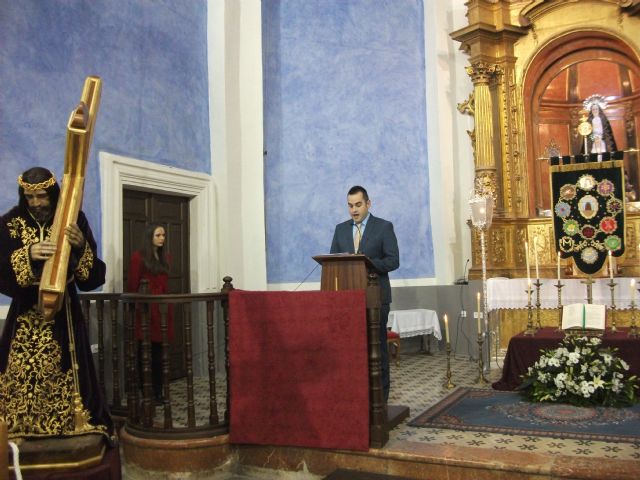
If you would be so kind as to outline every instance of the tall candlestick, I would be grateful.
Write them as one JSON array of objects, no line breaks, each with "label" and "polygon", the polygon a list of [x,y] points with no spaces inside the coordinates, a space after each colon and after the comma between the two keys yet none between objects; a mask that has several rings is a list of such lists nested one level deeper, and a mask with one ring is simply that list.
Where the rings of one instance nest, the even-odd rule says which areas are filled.
[{"label": "tall candlestick", "polygon": [[529,242],[525,241],[525,252],[526,266],[527,274],[528,284],[530,284],[530,277],[531,279],[530,271],[529,254],[528,243]]},{"label": "tall candlestick", "polygon": [[450,342],[449,331],[447,314],[444,315],[445,333],[446,343],[449,344]]},{"label": "tall candlestick", "polygon": [[559,251],[557,254],[557,276],[558,284],[560,284],[561,274],[561,269],[560,260],[561,256]]},{"label": "tall candlestick", "polygon": [[480,304],[481,295],[479,291],[477,294],[477,321],[478,333],[480,334],[482,333],[481,322],[481,302]]},{"label": "tall candlestick", "polygon": [[635,284],[636,283],[635,279],[631,279],[630,282],[630,292],[631,302],[635,302],[636,291]]},{"label": "tall candlestick", "polygon": [[610,250],[608,251],[609,269],[609,274],[610,280],[613,280],[613,268],[612,251]]},{"label": "tall candlestick", "polygon": [[537,237],[538,236],[534,237],[534,257],[535,263],[536,279],[540,279],[539,270],[538,258],[537,243]]}]

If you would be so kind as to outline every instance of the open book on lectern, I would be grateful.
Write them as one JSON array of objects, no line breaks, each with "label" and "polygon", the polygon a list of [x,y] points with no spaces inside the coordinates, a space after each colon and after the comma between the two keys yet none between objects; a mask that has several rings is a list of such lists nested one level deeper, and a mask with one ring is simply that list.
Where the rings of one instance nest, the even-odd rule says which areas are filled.
[{"label": "open book on lectern", "polygon": [[572,304],[563,306],[562,319],[562,330],[570,329],[605,330],[606,306],[598,304]]}]

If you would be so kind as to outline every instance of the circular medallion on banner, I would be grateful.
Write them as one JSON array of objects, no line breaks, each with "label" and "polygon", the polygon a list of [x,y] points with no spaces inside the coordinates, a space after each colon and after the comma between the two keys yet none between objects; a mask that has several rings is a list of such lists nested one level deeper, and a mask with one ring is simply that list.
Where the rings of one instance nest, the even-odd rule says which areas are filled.
[{"label": "circular medallion on banner", "polygon": [[589,225],[584,225],[581,230],[581,235],[586,239],[592,239],[595,235],[596,234],[596,230],[593,226]]},{"label": "circular medallion on banner", "polygon": [[573,251],[574,241],[571,237],[567,236],[564,236],[560,238],[559,243],[559,248],[564,252],[569,252]]},{"label": "circular medallion on banner", "polygon": [[564,222],[563,229],[565,233],[566,234],[570,236],[576,235],[579,231],[579,225],[577,221],[571,219]]},{"label": "circular medallion on banner", "polygon": [[613,182],[607,179],[603,179],[598,185],[597,189],[598,193],[602,196],[608,196],[614,193],[615,188]]},{"label": "circular medallion on banner", "polygon": [[559,192],[560,198],[569,201],[576,197],[576,186],[572,184],[566,184],[561,187]]},{"label": "circular medallion on banner", "polygon": [[612,233],[613,232],[617,229],[617,221],[612,217],[604,217],[600,222],[600,229],[604,232],[608,234]]},{"label": "circular medallion on banner", "polygon": [[584,218],[589,219],[593,218],[597,213],[599,208],[597,199],[591,195],[584,195],[578,202],[578,209],[580,213]]},{"label": "circular medallion on banner", "polygon": [[607,237],[606,237],[604,241],[604,244],[607,249],[607,250],[616,251],[620,249],[622,243],[620,237],[616,235],[611,235]]},{"label": "circular medallion on banner", "polygon": [[596,186],[596,182],[594,177],[592,175],[586,174],[581,176],[578,180],[578,186],[583,190],[588,191],[592,189]]},{"label": "circular medallion on banner", "polygon": [[622,209],[622,203],[619,199],[615,198],[612,198],[607,201],[606,206],[608,212],[615,215],[615,214],[619,213]]},{"label": "circular medallion on banner", "polygon": [[596,262],[598,258],[598,253],[596,249],[592,247],[588,247],[584,249],[581,251],[580,256],[582,260],[583,261],[588,264],[592,264]]},{"label": "circular medallion on banner", "polygon": [[556,204],[555,208],[555,212],[557,216],[561,218],[565,218],[569,216],[571,212],[571,207],[568,203],[561,201],[560,201]]}]

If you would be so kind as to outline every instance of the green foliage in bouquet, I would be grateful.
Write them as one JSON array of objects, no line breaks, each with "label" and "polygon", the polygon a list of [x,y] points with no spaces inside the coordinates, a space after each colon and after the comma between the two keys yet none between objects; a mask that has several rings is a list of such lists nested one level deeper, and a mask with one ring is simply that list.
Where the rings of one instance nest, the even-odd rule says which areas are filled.
[{"label": "green foliage in bouquet", "polygon": [[617,357],[617,348],[604,348],[600,339],[596,337],[589,337],[566,336],[559,348],[551,350],[543,350],[540,358],[523,377],[523,382],[519,388],[526,397],[533,401],[567,403],[579,406],[628,406],[638,401],[637,393],[638,385],[636,376],[627,377],[625,373],[629,370],[629,365],[623,360]]}]

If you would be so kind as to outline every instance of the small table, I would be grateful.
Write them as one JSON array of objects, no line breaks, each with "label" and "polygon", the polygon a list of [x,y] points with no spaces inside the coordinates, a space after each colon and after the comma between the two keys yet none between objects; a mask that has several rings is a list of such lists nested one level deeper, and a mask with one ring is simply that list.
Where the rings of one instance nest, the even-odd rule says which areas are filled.
[{"label": "small table", "polygon": [[[417,336],[432,335],[437,339],[441,341],[442,337],[439,322],[436,311],[425,309],[413,309],[409,310],[400,310],[390,311],[388,324],[391,331],[398,333],[401,338]],[[428,350],[430,346],[427,342]]]},{"label": "small table", "polygon": [[[557,348],[565,335],[554,328],[542,328],[533,336],[527,336],[521,333],[511,338],[505,359],[501,379],[493,383],[493,388],[497,390],[514,390],[521,384],[521,378],[528,370],[541,356],[540,350]],[[628,338],[628,328],[620,328],[618,332],[605,331],[601,338],[603,346],[608,346],[618,348],[618,355],[630,365],[630,369],[626,374],[631,375],[640,375],[640,338]]]}]

